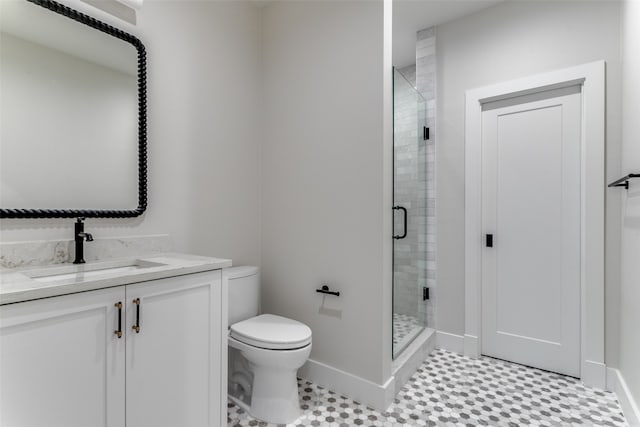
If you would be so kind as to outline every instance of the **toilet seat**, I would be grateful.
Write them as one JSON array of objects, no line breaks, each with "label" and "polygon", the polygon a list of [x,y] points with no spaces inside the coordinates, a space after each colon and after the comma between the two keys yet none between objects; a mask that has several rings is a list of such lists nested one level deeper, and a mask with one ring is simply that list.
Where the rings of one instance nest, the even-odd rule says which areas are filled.
[{"label": "toilet seat", "polygon": [[290,350],[305,347],[311,343],[311,329],[306,325],[297,321],[283,317],[269,314],[263,314],[231,325],[230,330],[230,336],[239,341],[255,347],[273,350]]}]

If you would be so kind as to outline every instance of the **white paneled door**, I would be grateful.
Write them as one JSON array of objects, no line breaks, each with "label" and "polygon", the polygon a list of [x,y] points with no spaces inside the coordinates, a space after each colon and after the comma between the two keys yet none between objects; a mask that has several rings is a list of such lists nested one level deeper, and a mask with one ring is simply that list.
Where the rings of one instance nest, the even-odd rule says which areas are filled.
[{"label": "white paneled door", "polygon": [[482,264],[482,354],[577,377],[580,377],[580,346],[581,168],[581,85],[498,100],[483,104],[482,121],[482,224],[485,235]]}]

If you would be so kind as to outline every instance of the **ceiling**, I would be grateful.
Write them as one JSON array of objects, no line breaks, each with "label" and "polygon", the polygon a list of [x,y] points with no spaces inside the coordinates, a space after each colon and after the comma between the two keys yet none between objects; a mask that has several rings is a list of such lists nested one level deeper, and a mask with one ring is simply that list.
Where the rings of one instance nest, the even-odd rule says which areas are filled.
[{"label": "ceiling", "polygon": [[415,62],[416,32],[430,27],[454,20],[473,13],[501,2],[503,0],[393,0],[393,65],[400,68],[416,63]]}]

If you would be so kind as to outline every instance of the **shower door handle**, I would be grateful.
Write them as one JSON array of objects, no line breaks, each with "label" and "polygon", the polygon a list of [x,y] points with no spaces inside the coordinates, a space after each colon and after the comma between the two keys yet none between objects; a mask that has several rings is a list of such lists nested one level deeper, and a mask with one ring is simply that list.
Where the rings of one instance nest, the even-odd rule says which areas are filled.
[{"label": "shower door handle", "polygon": [[404,239],[407,235],[407,209],[401,206],[394,206],[393,209],[395,210],[399,210],[403,211],[403,234],[401,235],[394,235],[393,238],[396,239]]}]

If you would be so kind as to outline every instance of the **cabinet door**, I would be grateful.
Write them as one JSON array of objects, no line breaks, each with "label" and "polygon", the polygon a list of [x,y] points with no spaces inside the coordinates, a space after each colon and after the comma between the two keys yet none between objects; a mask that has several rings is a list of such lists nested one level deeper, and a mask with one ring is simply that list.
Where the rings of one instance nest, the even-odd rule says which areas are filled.
[{"label": "cabinet door", "polygon": [[[222,312],[222,284],[221,271],[193,274],[127,286],[127,300],[126,397],[127,427],[197,427],[226,425],[226,396],[222,395],[223,386],[222,367],[222,328],[226,329],[226,313]],[[138,333],[131,329],[137,324],[140,328]],[[225,413],[221,414],[221,403],[224,403]],[[139,299],[139,304],[132,302]]]},{"label": "cabinet door", "polygon": [[107,289],[2,306],[0,310],[0,424],[4,427],[101,427],[123,427],[125,423],[124,377],[125,347],[125,337],[119,339],[114,333],[118,326],[118,309],[114,306],[118,301],[125,302],[125,287]]}]

